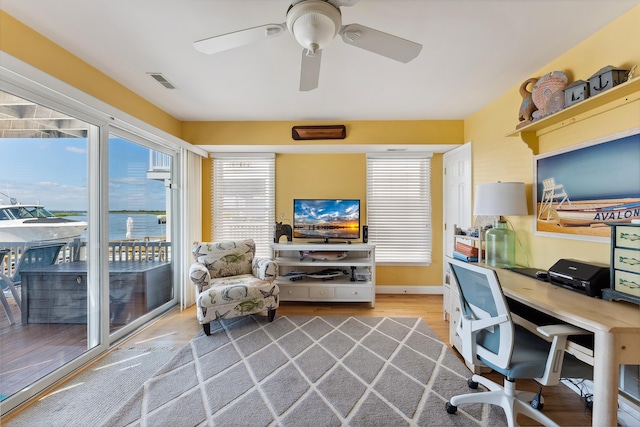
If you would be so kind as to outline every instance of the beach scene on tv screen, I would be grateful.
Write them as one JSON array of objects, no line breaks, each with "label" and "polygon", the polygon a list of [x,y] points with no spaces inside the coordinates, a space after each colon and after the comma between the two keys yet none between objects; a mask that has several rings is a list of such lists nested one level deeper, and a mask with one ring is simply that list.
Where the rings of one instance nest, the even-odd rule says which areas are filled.
[{"label": "beach scene on tv screen", "polygon": [[360,225],[359,218],[359,213],[360,200],[310,200],[296,199],[294,202],[294,237],[301,238],[358,238]]}]

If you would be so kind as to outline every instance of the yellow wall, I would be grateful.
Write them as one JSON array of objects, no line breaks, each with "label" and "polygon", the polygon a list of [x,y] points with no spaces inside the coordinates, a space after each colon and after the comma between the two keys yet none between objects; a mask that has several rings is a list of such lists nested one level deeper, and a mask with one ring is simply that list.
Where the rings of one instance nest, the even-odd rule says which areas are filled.
[{"label": "yellow wall", "polygon": [[[475,114],[465,120],[465,140],[472,141],[474,184],[499,181],[521,181],[527,184],[529,212],[533,214],[532,195],[534,154],[520,138],[504,136],[515,130],[518,119],[518,112],[521,101],[517,85]],[[571,81],[579,79],[586,80],[597,71],[607,65],[631,68],[635,64],[640,65],[640,50],[636,41],[640,39],[640,5],[532,75],[525,77],[523,81],[530,77],[540,77],[549,72],[556,70],[565,72]],[[586,261],[609,263],[609,244],[533,235],[534,216],[510,217],[524,249],[518,247],[517,263],[526,265],[525,251],[531,267],[548,268],[560,258],[574,258]],[[640,126],[640,100],[627,105],[553,131],[541,137],[539,143],[540,154]]]},{"label": "yellow wall", "polygon": [[[329,122],[291,121],[257,122],[232,121],[228,122],[183,122],[183,139],[197,145],[225,145],[229,144],[246,145],[294,145],[333,144],[337,145],[352,144],[458,144],[462,143],[463,129],[461,120],[409,121],[356,121],[334,120]],[[300,143],[291,139],[291,127],[298,125],[334,125],[341,124],[345,125],[347,137],[343,140],[309,141]]]},{"label": "yellow wall", "polygon": [[345,154],[341,155],[327,154],[281,154],[276,156],[276,214],[279,219],[281,214],[291,223],[293,216],[293,198],[326,198],[359,199],[363,202],[361,206],[362,219],[366,218],[366,156],[361,154]]},{"label": "yellow wall", "polygon": [[0,10],[0,50],[1,50],[102,101],[175,136],[180,138],[180,125],[179,121],[106,75],[23,24],[4,12]]},{"label": "yellow wall", "polygon": [[[307,146],[315,144],[463,144],[463,121],[344,121],[322,122],[184,122],[183,127],[183,138],[196,145],[282,145],[297,144],[291,137],[291,127],[295,125],[322,124],[345,124],[347,131],[347,139],[334,141],[310,141],[302,143]],[[358,198],[363,202],[362,209],[363,219],[366,214],[366,156],[362,154],[277,154],[276,159],[276,214],[278,221],[281,213],[288,219],[292,220],[293,198]],[[425,267],[403,267],[379,266],[376,271],[376,283],[381,286],[440,286],[442,274],[442,164],[442,154],[436,154],[432,159],[432,198],[433,202],[432,225],[433,246],[431,266]],[[204,163],[203,208],[203,239],[211,235],[211,203],[210,160]]]}]

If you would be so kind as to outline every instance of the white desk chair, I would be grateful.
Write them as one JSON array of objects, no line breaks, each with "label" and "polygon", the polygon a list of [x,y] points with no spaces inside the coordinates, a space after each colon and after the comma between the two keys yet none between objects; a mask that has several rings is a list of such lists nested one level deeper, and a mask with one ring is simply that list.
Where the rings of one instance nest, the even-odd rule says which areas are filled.
[{"label": "white desk chair", "polygon": [[588,332],[570,325],[553,325],[537,327],[538,333],[550,339],[546,340],[514,323],[496,274],[494,270],[447,257],[446,260],[449,264],[459,290],[462,314],[456,330],[462,340],[462,354],[465,360],[476,365],[485,365],[505,376],[504,387],[480,375],[474,375],[468,383],[470,388],[477,388],[478,382],[490,391],[471,393],[452,397],[446,404],[446,410],[451,414],[455,414],[458,405],[469,403],[484,403],[502,406],[510,426],[515,426],[517,414],[521,413],[547,426],[557,426],[554,422],[540,411],[542,404],[541,392],[536,393],[517,391],[515,387],[515,379],[533,379],[542,385],[557,385],[561,377],[592,378],[592,368],[564,351],[567,336],[587,334]]}]

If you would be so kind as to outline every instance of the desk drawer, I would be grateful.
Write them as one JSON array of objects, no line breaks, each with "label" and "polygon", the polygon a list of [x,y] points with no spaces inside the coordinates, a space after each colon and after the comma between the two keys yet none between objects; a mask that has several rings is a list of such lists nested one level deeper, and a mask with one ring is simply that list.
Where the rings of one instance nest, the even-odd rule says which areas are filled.
[{"label": "desk drawer", "polygon": [[614,268],[636,273],[640,274],[640,251],[621,248],[614,248]]},{"label": "desk drawer", "polygon": [[640,249],[640,228],[632,226],[616,226],[615,246],[636,249]]},{"label": "desk drawer", "polygon": [[614,275],[614,289],[617,291],[632,295],[639,296],[640,298],[640,274],[632,273],[624,271],[619,270],[615,270]]}]

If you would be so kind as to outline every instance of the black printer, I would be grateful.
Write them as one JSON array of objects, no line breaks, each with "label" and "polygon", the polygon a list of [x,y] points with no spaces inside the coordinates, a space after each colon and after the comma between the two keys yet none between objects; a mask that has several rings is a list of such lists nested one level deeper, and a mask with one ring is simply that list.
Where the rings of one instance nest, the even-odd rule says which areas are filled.
[{"label": "black printer", "polygon": [[572,290],[580,292],[588,296],[600,298],[602,289],[610,287],[610,267],[607,265],[592,263],[587,263],[571,259],[561,259],[548,270],[548,278],[550,283]]}]

